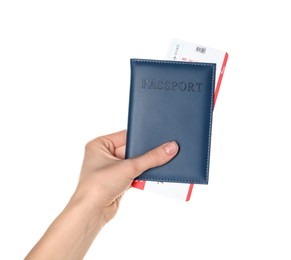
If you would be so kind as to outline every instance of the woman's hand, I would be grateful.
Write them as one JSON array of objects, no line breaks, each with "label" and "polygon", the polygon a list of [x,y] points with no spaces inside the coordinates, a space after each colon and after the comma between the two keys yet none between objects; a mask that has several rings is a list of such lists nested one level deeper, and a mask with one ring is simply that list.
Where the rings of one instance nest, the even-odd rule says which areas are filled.
[{"label": "woman's hand", "polygon": [[138,157],[124,160],[126,137],[126,130],[116,133],[96,138],[86,145],[84,158],[78,185],[75,192],[68,204],[60,215],[54,221],[40,240],[26,257],[26,259],[71,259],[82,259],[88,250],[90,246],[101,229],[109,220],[113,218],[117,211],[121,197],[127,191],[135,177],[139,175],[150,168],[156,167],[164,164],[171,160],[178,152],[178,146],[176,142],[168,142]]}]

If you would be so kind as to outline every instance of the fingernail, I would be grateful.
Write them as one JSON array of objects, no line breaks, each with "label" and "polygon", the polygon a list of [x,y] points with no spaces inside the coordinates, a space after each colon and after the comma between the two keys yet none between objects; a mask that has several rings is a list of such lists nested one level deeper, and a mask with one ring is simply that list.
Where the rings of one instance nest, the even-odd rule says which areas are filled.
[{"label": "fingernail", "polygon": [[178,150],[178,145],[175,141],[171,141],[173,142],[168,142],[170,143],[166,144],[164,148],[166,152],[168,155],[172,155],[176,153]]}]

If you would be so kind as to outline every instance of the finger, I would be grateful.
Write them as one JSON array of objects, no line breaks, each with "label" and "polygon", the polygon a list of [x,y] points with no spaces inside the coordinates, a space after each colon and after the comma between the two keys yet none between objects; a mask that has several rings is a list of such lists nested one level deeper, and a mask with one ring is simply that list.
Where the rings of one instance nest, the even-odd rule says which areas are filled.
[{"label": "finger", "polygon": [[176,154],[178,153],[179,147],[177,143],[173,141],[174,142],[169,142],[162,145],[149,151],[142,155],[135,158],[129,159],[129,161],[131,161],[133,168],[132,166],[131,176],[134,178],[138,176],[143,172],[151,168],[155,167],[160,166],[168,162],[175,157]]},{"label": "finger", "polygon": [[126,146],[124,145],[122,146],[121,146],[115,149],[115,156],[120,159],[124,159],[125,157],[125,148]]},{"label": "finger", "polygon": [[126,134],[127,130],[124,130],[117,132],[107,135],[103,136],[103,138],[105,138],[112,142],[112,144],[113,144],[115,148],[121,147],[121,146],[125,145],[126,141]]},{"label": "finger", "polygon": [[104,137],[108,139],[112,142],[116,149],[117,148],[121,146],[125,145],[126,141],[126,134],[127,130],[124,130],[117,132],[104,136]]}]

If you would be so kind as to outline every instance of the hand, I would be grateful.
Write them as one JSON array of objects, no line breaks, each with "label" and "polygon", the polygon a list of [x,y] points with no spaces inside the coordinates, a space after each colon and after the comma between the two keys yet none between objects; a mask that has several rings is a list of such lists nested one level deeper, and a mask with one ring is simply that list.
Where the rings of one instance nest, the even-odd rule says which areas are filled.
[{"label": "hand", "polygon": [[126,131],[122,131],[116,133],[94,139],[87,144],[85,150],[85,154],[78,185],[75,192],[68,204],[62,212],[54,221],[37,244],[32,249],[25,259],[40,259],[44,260],[49,259],[83,259],[84,256],[100,230],[116,213],[122,195],[127,191],[135,177],[136,177],[146,170],[166,163],[172,159],[178,152],[178,146],[176,142],[169,142],[158,147],[138,157],[124,160],[126,136]]},{"label": "hand", "polygon": [[84,159],[81,171],[80,180],[76,191],[75,196],[86,196],[97,208],[102,209],[105,218],[105,222],[108,222],[115,214],[118,208],[121,197],[130,187],[133,180],[144,171],[150,168],[159,166],[166,163],[174,157],[178,151],[178,146],[176,142],[170,142],[162,145],[136,158],[124,160],[125,154],[126,130],[109,135],[100,137],[99,137],[89,142],[86,146]]}]

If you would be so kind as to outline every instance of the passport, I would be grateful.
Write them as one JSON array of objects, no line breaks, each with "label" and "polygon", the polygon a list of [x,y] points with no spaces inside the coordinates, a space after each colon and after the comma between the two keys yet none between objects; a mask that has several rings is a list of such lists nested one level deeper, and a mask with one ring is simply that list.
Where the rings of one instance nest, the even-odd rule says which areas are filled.
[{"label": "passport", "polygon": [[208,184],[211,140],[212,118],[214,99],[215,77],[216,65],[212,63],[205,63],[170,61],[163,60],[131,59],[131,72],[126,153],[126,158],[130,158],[138,156],[166,142],[175,141],[179,144],[179,151],[175,158],[166,164],[161,166],[150,169],[140,175],[137,180],[164,182],[187,183]]}]

